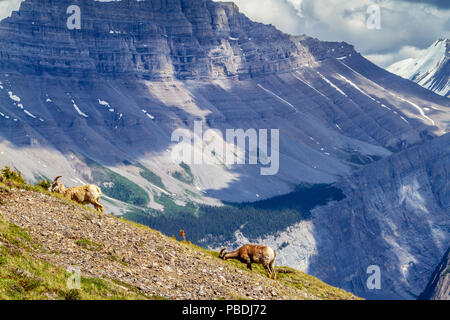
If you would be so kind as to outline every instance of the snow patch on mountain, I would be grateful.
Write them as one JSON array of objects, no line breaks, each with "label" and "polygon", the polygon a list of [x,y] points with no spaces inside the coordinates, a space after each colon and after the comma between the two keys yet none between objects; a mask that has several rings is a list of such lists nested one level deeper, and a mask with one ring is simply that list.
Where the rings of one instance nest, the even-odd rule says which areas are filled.
[{"label": "snow patch on mountain", "polygon": [[73,105],[74,109],[78,112],[78,114],[86,118],[88,118],[88,115],[81,111],[77,104],[76,104],[74,100],[72,100]]},{"label": "snow patch on mountain", "polygon": [[423,55],[416,59],[410,58],[397,62],[388,67],[387,70],[404,78],[409,79],[428,89],[433,91],[443,96],[449,96],[450,84],[449,66],[450,46],[449,39],[439,39],[428,48]]},{"label": "snow patch on mountain", "polygon": [[341,94],[346,97],[348,96],[338,87],[323,75],[319,72],[317,72],[323,80],[335,89]]}]

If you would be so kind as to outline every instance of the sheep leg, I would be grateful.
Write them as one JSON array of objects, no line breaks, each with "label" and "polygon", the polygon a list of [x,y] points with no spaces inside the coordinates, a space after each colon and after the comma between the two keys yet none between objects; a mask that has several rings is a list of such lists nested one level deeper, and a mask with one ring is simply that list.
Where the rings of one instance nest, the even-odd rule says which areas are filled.
[{"label": "sheep leg", "polygon": [[269,278],[272,278],[271,273],[272,275],[270,268],[270,267],[271,266],[267,265],[264,264],[263,266]]},{"label": "sheep leg", "polygon": [[269,267],[271,271],[273,278],[274,279],[276,279],[276,273],[274,267],[275,260],[273,260],[269,265]]},{"label": "sheep leg", "polygon": [[94,204],[95,209],[99,212],[102,213],[104,213],[104,207],[105,206],[101,205],[97,200]]}]

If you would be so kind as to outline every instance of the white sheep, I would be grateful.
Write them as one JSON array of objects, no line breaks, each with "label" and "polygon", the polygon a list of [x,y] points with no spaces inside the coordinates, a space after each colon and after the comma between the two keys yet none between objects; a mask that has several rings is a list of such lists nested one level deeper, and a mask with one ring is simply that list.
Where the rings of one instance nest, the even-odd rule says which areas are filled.
[{"label": "white sheep", "polygon": [[98,186],[90,184],[82,186],[74,187],[66,189],[63,183],[59,182],[59,179],[63,176],[59,176],[54,179],[51,188],[51,192],[55,192],[63,195],[63,196],[83,205],[92,204],[98,212],[104,213],[104,207],[99,202],[99,200],[102,195],[101,189]]}]

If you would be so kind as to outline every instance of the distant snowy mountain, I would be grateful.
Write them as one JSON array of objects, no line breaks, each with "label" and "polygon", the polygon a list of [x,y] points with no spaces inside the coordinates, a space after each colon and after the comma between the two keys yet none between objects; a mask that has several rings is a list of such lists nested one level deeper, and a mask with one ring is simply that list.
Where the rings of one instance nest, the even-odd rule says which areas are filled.
[{"label": "distant snowy mountain", "polygon": [[422,56],[416,59],[410,58],[397,62],[388,67],[387,70],[404,78],[409,79],[428,89],[433,91],[438,94],[444,96],[449,96],[450,82],[450,65],[449,61],[450,53],[450,39],[439,39],[430,46]]}]

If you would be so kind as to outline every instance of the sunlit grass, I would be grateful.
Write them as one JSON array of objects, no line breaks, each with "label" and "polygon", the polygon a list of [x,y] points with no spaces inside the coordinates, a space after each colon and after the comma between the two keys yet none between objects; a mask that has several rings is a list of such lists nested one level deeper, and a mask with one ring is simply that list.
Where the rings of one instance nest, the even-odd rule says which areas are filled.
[{"label": "sunlit grass", "polygon": [[163,299],[159,297],[147,296],[141,293],[137,289],[120,282],[107,279],[89,278],[81,277],[80,289],[69,289],[67,282],[71,274],[62,269],[43,261],[33,259],[29,255],[29,248],[37,244],[27,231],[6,221],[0,215],[0,300],[46,300],[50,299],[63,300],[131,300],[154,299]]}]

